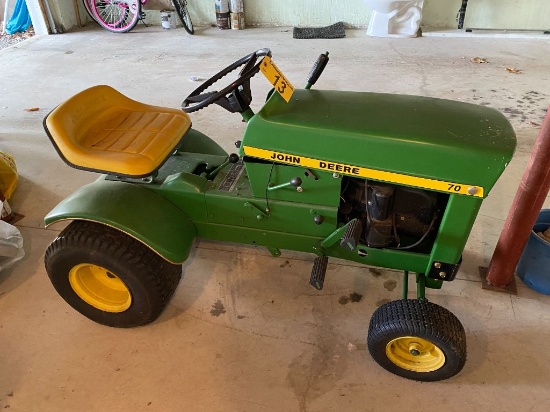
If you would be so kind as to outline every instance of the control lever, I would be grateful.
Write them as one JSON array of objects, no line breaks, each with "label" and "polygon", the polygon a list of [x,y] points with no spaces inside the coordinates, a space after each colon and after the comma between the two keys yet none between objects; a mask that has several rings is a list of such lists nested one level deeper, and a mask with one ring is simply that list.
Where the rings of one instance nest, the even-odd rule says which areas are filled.
[{"label": "control lever", "polygon": [[276,190],[290,186],[291,186],[295,187],[298,192],[302,192],[303,188],[301,187],[302,181],[303,180],[299,177],[293,177],[289,182],[281,184],[276,186],[268,187],[268,191],[271,191]]},{"label": "control lever", "polygon": [[307,83],[304,89],[310,89],[317,81],[321,75],[329,61],[329,52],[327,51],[326,53],[319,55],[310,72],[307,78]]},{"label": "control lever", "polygon": [[233,153],[228,156],[228,157],[223,163],[207,175],[206,178],[209,180],[213,179],[222,169],[230,163],[234,164],[238,162],[239,161],[239,157],[237,154]]}]

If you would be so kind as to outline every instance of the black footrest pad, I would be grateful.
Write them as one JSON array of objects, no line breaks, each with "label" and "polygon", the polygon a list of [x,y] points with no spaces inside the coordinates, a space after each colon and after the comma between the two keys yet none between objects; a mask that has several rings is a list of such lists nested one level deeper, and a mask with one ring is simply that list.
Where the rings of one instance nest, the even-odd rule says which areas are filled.
[{"label": "black footrest pad", "polygon": [[315,260],[312,270],[310,280],[310,284],[318,290],[323,290],[324,280],[328,265],[328,256],[318,256]]},{"label": "black footrest pad", "polygon": [[362,226],[360,220],[355,219],[348,223],[345,231],[343,236],[340,242],[340,244],[343,248],[353,252],[357,248],[361,234],[362,230]]}]

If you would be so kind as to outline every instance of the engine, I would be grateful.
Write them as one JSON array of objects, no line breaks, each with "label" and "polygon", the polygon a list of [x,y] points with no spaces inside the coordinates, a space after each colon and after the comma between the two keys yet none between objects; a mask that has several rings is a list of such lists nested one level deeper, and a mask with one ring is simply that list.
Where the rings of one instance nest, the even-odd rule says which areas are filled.
[{"label": "engine", "polygon": [[429,191],[350,177],[343,177],[339,210],[339,223],[346,223],[353,219],[358,219],[361,223],[361,229],[360,243],[373,248],[391,248],[400,250],[425,251],[431,249],[440,224],[442,214],[448,200],[448,195]]}]

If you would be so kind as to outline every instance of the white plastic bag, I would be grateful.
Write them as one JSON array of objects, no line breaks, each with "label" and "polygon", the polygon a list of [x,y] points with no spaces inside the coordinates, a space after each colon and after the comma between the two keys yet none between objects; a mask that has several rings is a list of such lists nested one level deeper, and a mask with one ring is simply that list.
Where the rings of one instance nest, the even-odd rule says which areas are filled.
[{"label": "white plastic bag", "polygon": [[21,233],[16,227],[0,219],[0,271],[9,267],[24,257],[23,240]]}]

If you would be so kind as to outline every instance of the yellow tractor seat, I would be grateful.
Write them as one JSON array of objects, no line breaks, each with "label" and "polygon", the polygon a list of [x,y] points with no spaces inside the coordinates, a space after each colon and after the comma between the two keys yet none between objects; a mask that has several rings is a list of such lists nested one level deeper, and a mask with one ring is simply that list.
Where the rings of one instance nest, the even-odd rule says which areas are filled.
[{"label": "yellow tractor seat", "polygon": [[173,152],[191,125],[190,117],[180,110],[143,104],[128,98],[111,87],[103,85],[98,85],[82,91],[61,104],[45,117],[44,126],[54,146],[64,160],[70,165],[76,168],[121,176],[136,177],[146,177],[157,171]]}]

